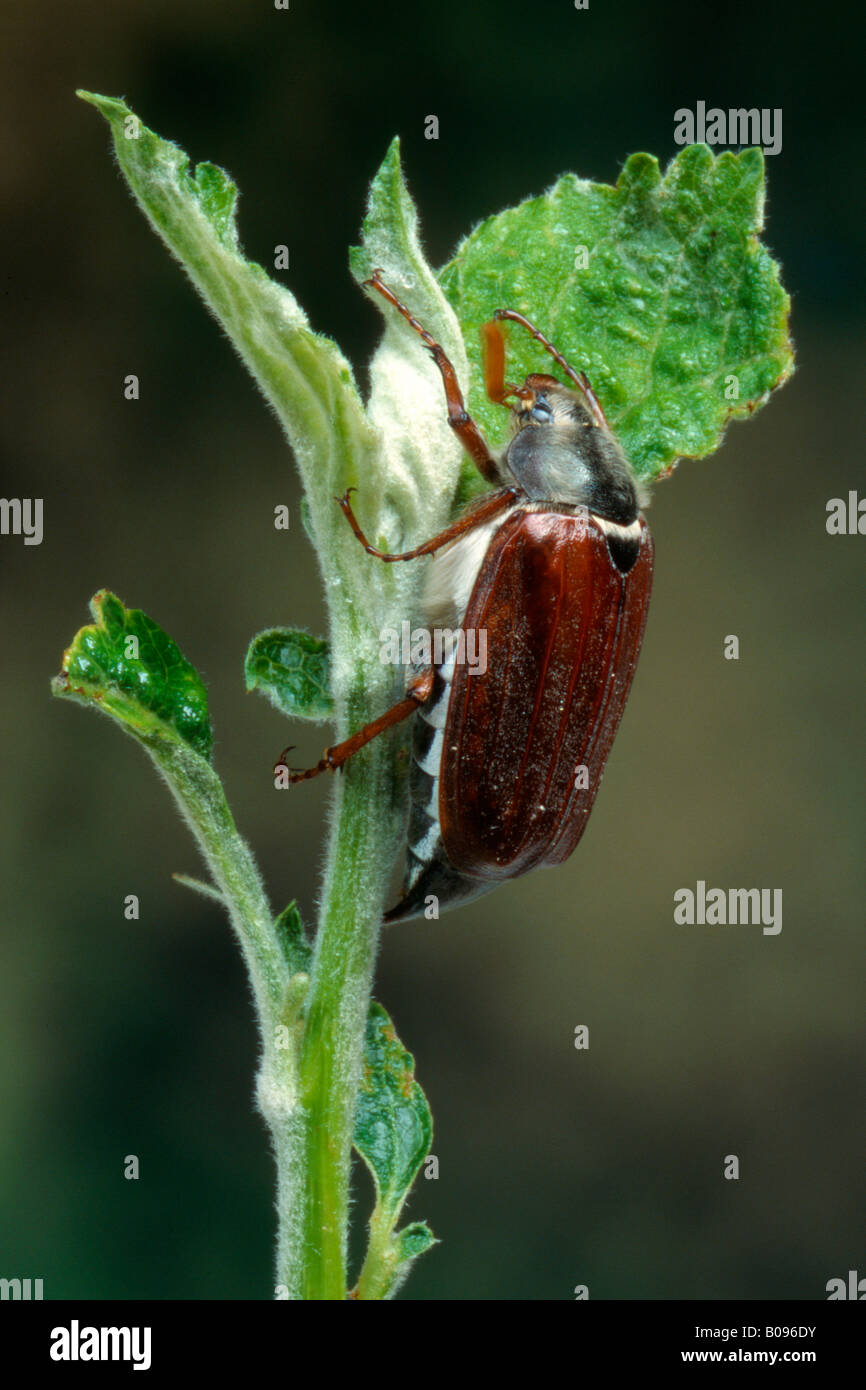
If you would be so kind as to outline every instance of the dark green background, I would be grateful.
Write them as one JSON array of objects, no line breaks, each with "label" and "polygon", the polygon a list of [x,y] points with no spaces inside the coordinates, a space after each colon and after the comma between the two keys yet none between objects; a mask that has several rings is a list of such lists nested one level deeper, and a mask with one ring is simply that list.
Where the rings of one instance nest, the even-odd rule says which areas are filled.
[{"label": "dark green background", "polygon": [[[200,872],[191,841],[141,752],[106,721],[50,701],[47,684],[94,591],[105,584],[165,625],[210,683],[220,768],[239,824],[255,846],[276,906],[294,896],[313,915],[327,786],[277,797],[268,768],[289,739],[312,760],[327,734],[291,727],[242,685],[241,663],[249,635],[272,623],[324,624],[315,560],[302,530],[273,531],[273,505],[286,501],[297,519],[298,487],[278,428],[215,326],[134,207],[110,158],[107,129],[72,93],[77,85],[125,97],[153,129],[229,169],[242,188],[241,233],[249,255],[270,264],[276,242],[291,246],[290,285],[311,316],[363,368],[380,323],[347,274],[345,247],[357,237],[367,184],[396,131],[435,264],[480,217],[543,189],[566,168],[608,182],[636,148],[673,156],[674,110],[688,104],[784,108],[784,151],[769,162],[768,239],[793,295],[799,374],[750,424],[733,426],[715,459],[682,466],[653,498],[657,582],[640,670],[589,831],[567,866],[528,877],[441,921],[393,928],[384,939],[376,988],[411,1050],[434,1111],[440,1180],[420,1183],[410,1214],[429,1219],[443,1244],[417,1266],[405,1298],[568,1299],[579,1282],[596,1298],[823,1298],[826,1280],[866,1265],[864,1236],[863,537],[827,537],[826,500],[865,486],[863,455],[862,25],[857,11],[808,6],[603,3],[350,6],[164,0],[113,7],[72,1],[6,11],[0,77],[6,495],[45,497],[43,546],[2,537],[3,910],[0,1072],[0,1275],[44,1278],[46,1297],[266,1298],[272,1293],[272,1172],[265,1133],[251,1103],[257,1041],[241,964],[220,911],[171,882],[172,871]],[[674,927],[673,892],[702,878],[712,885],[782,887],[785,929]],[[123,400],[123,376],[140,375],[141,401]],[[726,1153],[741,1157],[740,1182],[722,1180]],[[123,920],[125,894],[141,896],[140,922]],[[722,660],[726,634],[740,635],[740,662]],[[440,116],[440,141],[423,140],[424,115]],[[590,1025],[589,1053],[572,1048],[576,1024]],[[140,1156],[141,1180],[123,1181],[127,1153]]]}]

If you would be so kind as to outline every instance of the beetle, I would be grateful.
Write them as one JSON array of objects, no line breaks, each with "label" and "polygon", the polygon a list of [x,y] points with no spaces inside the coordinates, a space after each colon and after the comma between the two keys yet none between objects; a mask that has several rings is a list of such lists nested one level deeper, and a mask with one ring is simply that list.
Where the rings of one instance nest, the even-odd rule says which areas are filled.
[{"label": "beetle", "polygon": [[[352,510],[349,491],[337,501],[367,554],[389,563],[432,556],[421,604],[428,627],[487,634],[490,662],[484,671],[469,669],[453,643],[424,667],[415,667],[402,701],[326,754],[314,768],[289,773],[294,783],[337,768],[379,733],[415,714],[410,782],[410,811],[403,897],[384,917],[390,923],[421,915],[434,900],[439,910],[464,902],[538,866],[559,864],[573,852],[585,828],[631,685],[644,635],[653,576],[653,543],[640,507],[648,501],[589,383],[521,313],[501,308],[482,329],[486,395],[511,411],[513,434],[500,459],[494,456],[465,406],[454,368],[444,351],[376,272],[365,283],[406,319],[430,352],[443,380],[449,424],[482,475],[495,488],[433,539],[403,554],[382,553],[368,542]],[[529,374],[521,386],[506,383],[503,320],[519,324],[548,352],[572,384],[543,373]]]}]

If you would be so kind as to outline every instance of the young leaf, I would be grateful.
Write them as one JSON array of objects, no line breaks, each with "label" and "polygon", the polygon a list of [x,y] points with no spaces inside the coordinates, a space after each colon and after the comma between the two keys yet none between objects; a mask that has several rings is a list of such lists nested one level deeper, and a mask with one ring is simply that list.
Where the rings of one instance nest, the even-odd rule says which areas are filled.
[{"label": "young leaf", "polygon": [[395,1233],[390,1232],[385,1240],[380,1240],[374,1219],[371,1223],[371,1239],[367,1257],[356,1287],[351,1296],[362,1301],[393,1299],[407,1278],[417,1258],[438,1243],[427,1224],[422,1222],[412,1223]]},{"label": "young leaf", "polygon": [[281,1012],[281,1021],[293,1029],[294,1037],[291,1059],[284,1059],[292,1069],[299,1058],[303,1031],[303,1012],[309,989],[309,973],[312,962],[313,948],[307,936],[297,904],[293,900],[274,922],[275,935],[287,967],[289,976]]},{"label": "young leaf", "polygon": [[227,905],[223,894],[212,885],[187,874],[177,872],[172,874],[172,879],[176,882],[189,888],[193,891],[216,902],[225,907]]},{"label": "young leaf", "polygon": [[275,932],[288,968],[289,974],[293,976],[299,973],[304,973],[309,970],[312,954],[312,947],[307,937],[297,903],[294,901],[289,904],[275,921]]},{"label": "young leaf", "polygon": [[127,610],[119,599],[104,589],[95,595],[89,607],[96,622],[81,629],[64,655],[61,674],[52,681],[53,694],[86,703],[115,717],[127,730],[145,742],[156,740],[181,740],[202,757],[210,759],[213,743],[206,690],[200,677],[170,637],[140,609]]},{"label": "young leaf", "polygon": [[[752,413],[794,369],[787,327],[789,298],[780,285],[778,267],[758,239],[763,224],[764,164],[760,149],[714,156],[705,144],[684,148],[661,177],[657,160],[645,153],[630,156],[614,188],[565,175],[549,192],[486,220],[465,239],[440,277],[477,362],[480,326],[501,306],[522,312],[548,337],[576,370],[584,369],[639,476],[655,478],[680,456],[701,457],[716,449],[727,421]],[[519,381],[530,371],[558,372],[544,350],[520,326],[509,324],[507,379]],[[494,441],[501,437],[504,411],[487,400],[476,374],[469,407]]]},{"label": "young leaf", "polygon": [[313,531],[308,500],[305,494],[302,494],[300,501],[300,516],[303,529],[309,541],[315,546],[315,535]]},{"label": "young leaf", "polygon": [[435,1242],[430,1230],[421,1222],[394,1233],[396,1222],[417,1174],[430,1149],[432,1138],[432,1118],[425,1095],[414,1077],[414,1059],[403,1046],[385,1009],[375,1001],[371,1001],[367,1027],[363,1072],[355,1121],[354,1144],[373,1176],[377,1202],[370,1223],[370,1244],[358,1287],[359,1298],[391,1297],[408,1272],[409,1263]]},{"label": "young leaf", "polygon": [[[462,452],[447,423],[441,376],[414,330],[374,290],[367,291],[384,318],[384,334],[371,366],[371,393],[367,413],[380,434],[387,499],[396,509],[395,523],[383,537],[394,548],[428,537],[445,523],[460,473]],[[385,282],[410,306],[413,314],[445,349],[462,381],[468,378],[466,351],[457,320],[426,260],[420,244],[417,213],[403,177],[399,140],[395,138],[372,182],[362,230],[362,245],[350,250],[350,269],[360,283],[379,269]],[[361,484],[355,501],[362,521],[368,498]],[[407,577],[399,573],[386,577],[388,582],[404,587]]]},{"label": "young leaf", "polygon": [[396,1237],[397,1245],[397,1255],[399,1262],[412,1261],[434,1246],[437,1242],[428,1225],[423,1222],[416,1222],[408,1225],[398,1232]]},{"label": "young leaf", "polygon": [[259,633],[251,642],[244,663],[246,690],[256,689],[266,696],[275,707],[290,718],[302,718],[320,722],[332,718],[333,706],[330,690],[329,647],[326,641],[303,631],[284,628],[274,628]]},{"label": "young leaf", "polygon": [[368,601],[358,570],[358,547],[333,499],[362,476],[375,499],[383,494],[374,432],[368,424],[348,363],[332,340],[313,333],[294,296],[241,253],[236,223],[237,189],[229,176],[215,165],[203,162],[191,171],[188,155],[147,128],[121,100],[81,91],[78,95],[99,110],[110,126],[119,164],[135,197],[154,229],[180,262],[277,413],[295,453],[307,495],[310,524],[329,584],[339,579],[362,614]]},{"label": "young leaf", "polygon": [[107,713],[143,744],[170,788],[201,849],[213,877],[213,887],[179,875],[181,881],[221,900],[227,909],[245,956],[263,1019],[266,999],[282,1002],[288,977],[283,957],[273,936],[271,912],[250,850],[237,831],[220,782],[209,761],[213,742],[205,688],[197,672],[180,652],[175,642],[141,610],[125,608],[119,599],[103,589],[90,602],[94,623],[81,629],[64,655],[62,673],[52,681],[52,693]]},{"label": "young leaf", "polygon": [[414,1059],[404,1048],[385,1009],[372,1000],[367,1025],[363,1074],[356,1115],[354,1144],[372,1173],[377,1193],[377,1203],[392,1220],[396,1219],[432,1143],[432,1118],[424,1093],[414,1077]]}]

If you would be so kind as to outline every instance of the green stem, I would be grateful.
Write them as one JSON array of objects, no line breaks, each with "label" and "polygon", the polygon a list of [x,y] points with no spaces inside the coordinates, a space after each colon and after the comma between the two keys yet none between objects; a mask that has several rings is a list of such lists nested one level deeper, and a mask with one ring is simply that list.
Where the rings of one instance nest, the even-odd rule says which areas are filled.
[{"label": "green stem", "polygon": [[273,918],[251,852],[237,831],[218,776],[205,761],[161,740],[148,741],[148,745],[201,849],[227,908],[248,968],[260,1024],[263,1052],[257,1084],[258,1105],[271,1130],[277,1166],[278,1208],[280,1215],[278,1276],[291,1298],[314,1296],[305,1292],[305,1252],[309,1247],[303,1217],[310,1164],[307,1152],[310,1119],[300,1101],[298,1091],[298,1014],[303,995],[303,975],[291,976],[274,931]]},{"label": "green stem", "polygon": [[[346,1262],[352,1146],[355,1112],[381,915],[394,841],[392,809],[395,781],[393,740],[384,737],[355,757],[340,776],[326,873],[325,892],[308,993],[301,1068],[301,1086],[304,1117],[300,1159],[303,1170],[303,1210],[298,1231],[298,1213],[294,1206],[280,1215],[302,1243],[302,1251],[280,1239],[281,1281],[300,1286],[300,1298],[319,1300],[345,1299],[347,1290]],[[366,721],[370,695],[353,700],[355,728]],[[302,1262],[302,1277],[297,1281],[296,1264]]]},{"label": "green stem", "polygon": [[370,1221],[368,1247],[357,1285],[355,1297],[360,1301],[373,1301],[385,1299],[394,1285],[396,1258],[393,1230],[396,1218],[376,1208]]},{"label": "green stem", "polygon": [[175,745],[164,740],[145,740],[152,757],[164,776],[202,852],[227,907],[247,965],[264,1037],[269,1023],[279,1013],[289,976],[273,930],[273,916],[251,852],[238,831],[228,806],[220,779],[210,765],[179,744]]},{"label": "green stem", "polygon": [[[206,761],[160,739],[147,742],[199,844],[230,915],[249,969],[261,1026],[263,1053],[258,1082],[258,1104],[272,1132],[276,1160],[279,1219],[277,1280],[291,1299],[343,1300],[347,1293],[347,1245],[354,1122],[382,907],[397,837],[396,749],[400,738],[385,736],[354,757],[337,779],[323,906],[307,988],[304,974],[292,977],[274,931],[273,918],[250,851],[236,830],[219,778]],[[339,720],[340,728],[359,727],[386,703],[394,673],[378,664],[356,669],[346,718]]]}]

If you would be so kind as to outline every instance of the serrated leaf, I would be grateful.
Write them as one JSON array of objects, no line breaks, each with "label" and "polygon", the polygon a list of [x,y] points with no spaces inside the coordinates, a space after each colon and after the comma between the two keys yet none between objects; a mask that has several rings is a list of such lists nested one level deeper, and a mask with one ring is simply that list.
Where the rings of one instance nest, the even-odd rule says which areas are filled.
[{"label": "serrated leaf", "polygon": [[321,722],[332,717],[333,705],[330,690],[329,643],[304,631],[285,628],[272,628],[258,634],[252,641],[246,655],[244,666],[246,690],[260,690],[278,710],[292,718],[301,718]]},{"label": "serrated leaf", "polygon": [[[655,478],[679,457],[701,457],[716,449],[728,419],[749,415],[794,369],[788,331],[789,298],[779,283],[779,269],[757,237],[763,227],[764,163],[760,149],[714,156],[706,145],[685,147],[661,177],[657,160],[645,153],[630,156],[614,188],[565,175],[548,193],[486,220],[467,237],[439,278],[458,316],[475,363],[480,361],[479,328],[500,306],[517,310],[534,322],[575,368],[585,370],[639,476]],[[558,372],[541,347],[520,327],[511,323],[508,338],[507,378],[520,382],[529,371]],[[494,441],[502,437],[504,410],[486,400],[480,373],[474,373],[469,408]]]},{"label": "serrated leaf", "polygon": [[312,947],[307,936],[297,903],[293,901],[283,911],[275,921],[275,932],[290,974],[306,973],[309,969],[312,956]]},{"label": "serrated leaf", "polygon": [[414,1076],[414,1059],[403,1046],[385,1009],[374,1000],[370,1007],[366,1036],[363,1071],[355,1123],[354,1144],[372,1174],[377,1194],[377,1206],[390,1224],[396,1219],[432,1143],[432,1116],[424,1093]]},{"label": "serrated leaf", "polygon": [[75,699],[111,714],[131,732],[143,740],[181,740],[202,757],[209,760],[213,744],[206,689],[194,667],[183,656],[177,645],[155,622],[139,609],[128,610],[115,595],[103,590],[96,594],[89,605],[95,622],[81,629],[64,655],[61,674],[51,683],[54,695]]},{"label": "serrated leaf", "polygon": [[280,1004],[284,1000],[288,978],[285,963],[272,935],[272,916],[252,854],[237,831],[219,779],[209,761],[213,743],[205,686],[173,640],[141,610],[128,610],[116,596],[104,590],[96,594],[90,605],[95,623],[80,629],[64,656],[62,673],[52,681],[52,692],[108,714],[142,743],[165,779],[206,860],[214,880],[212,886],[179,874],[177,880],[221,902],[227,909],[245,956],[256,993]]}]

